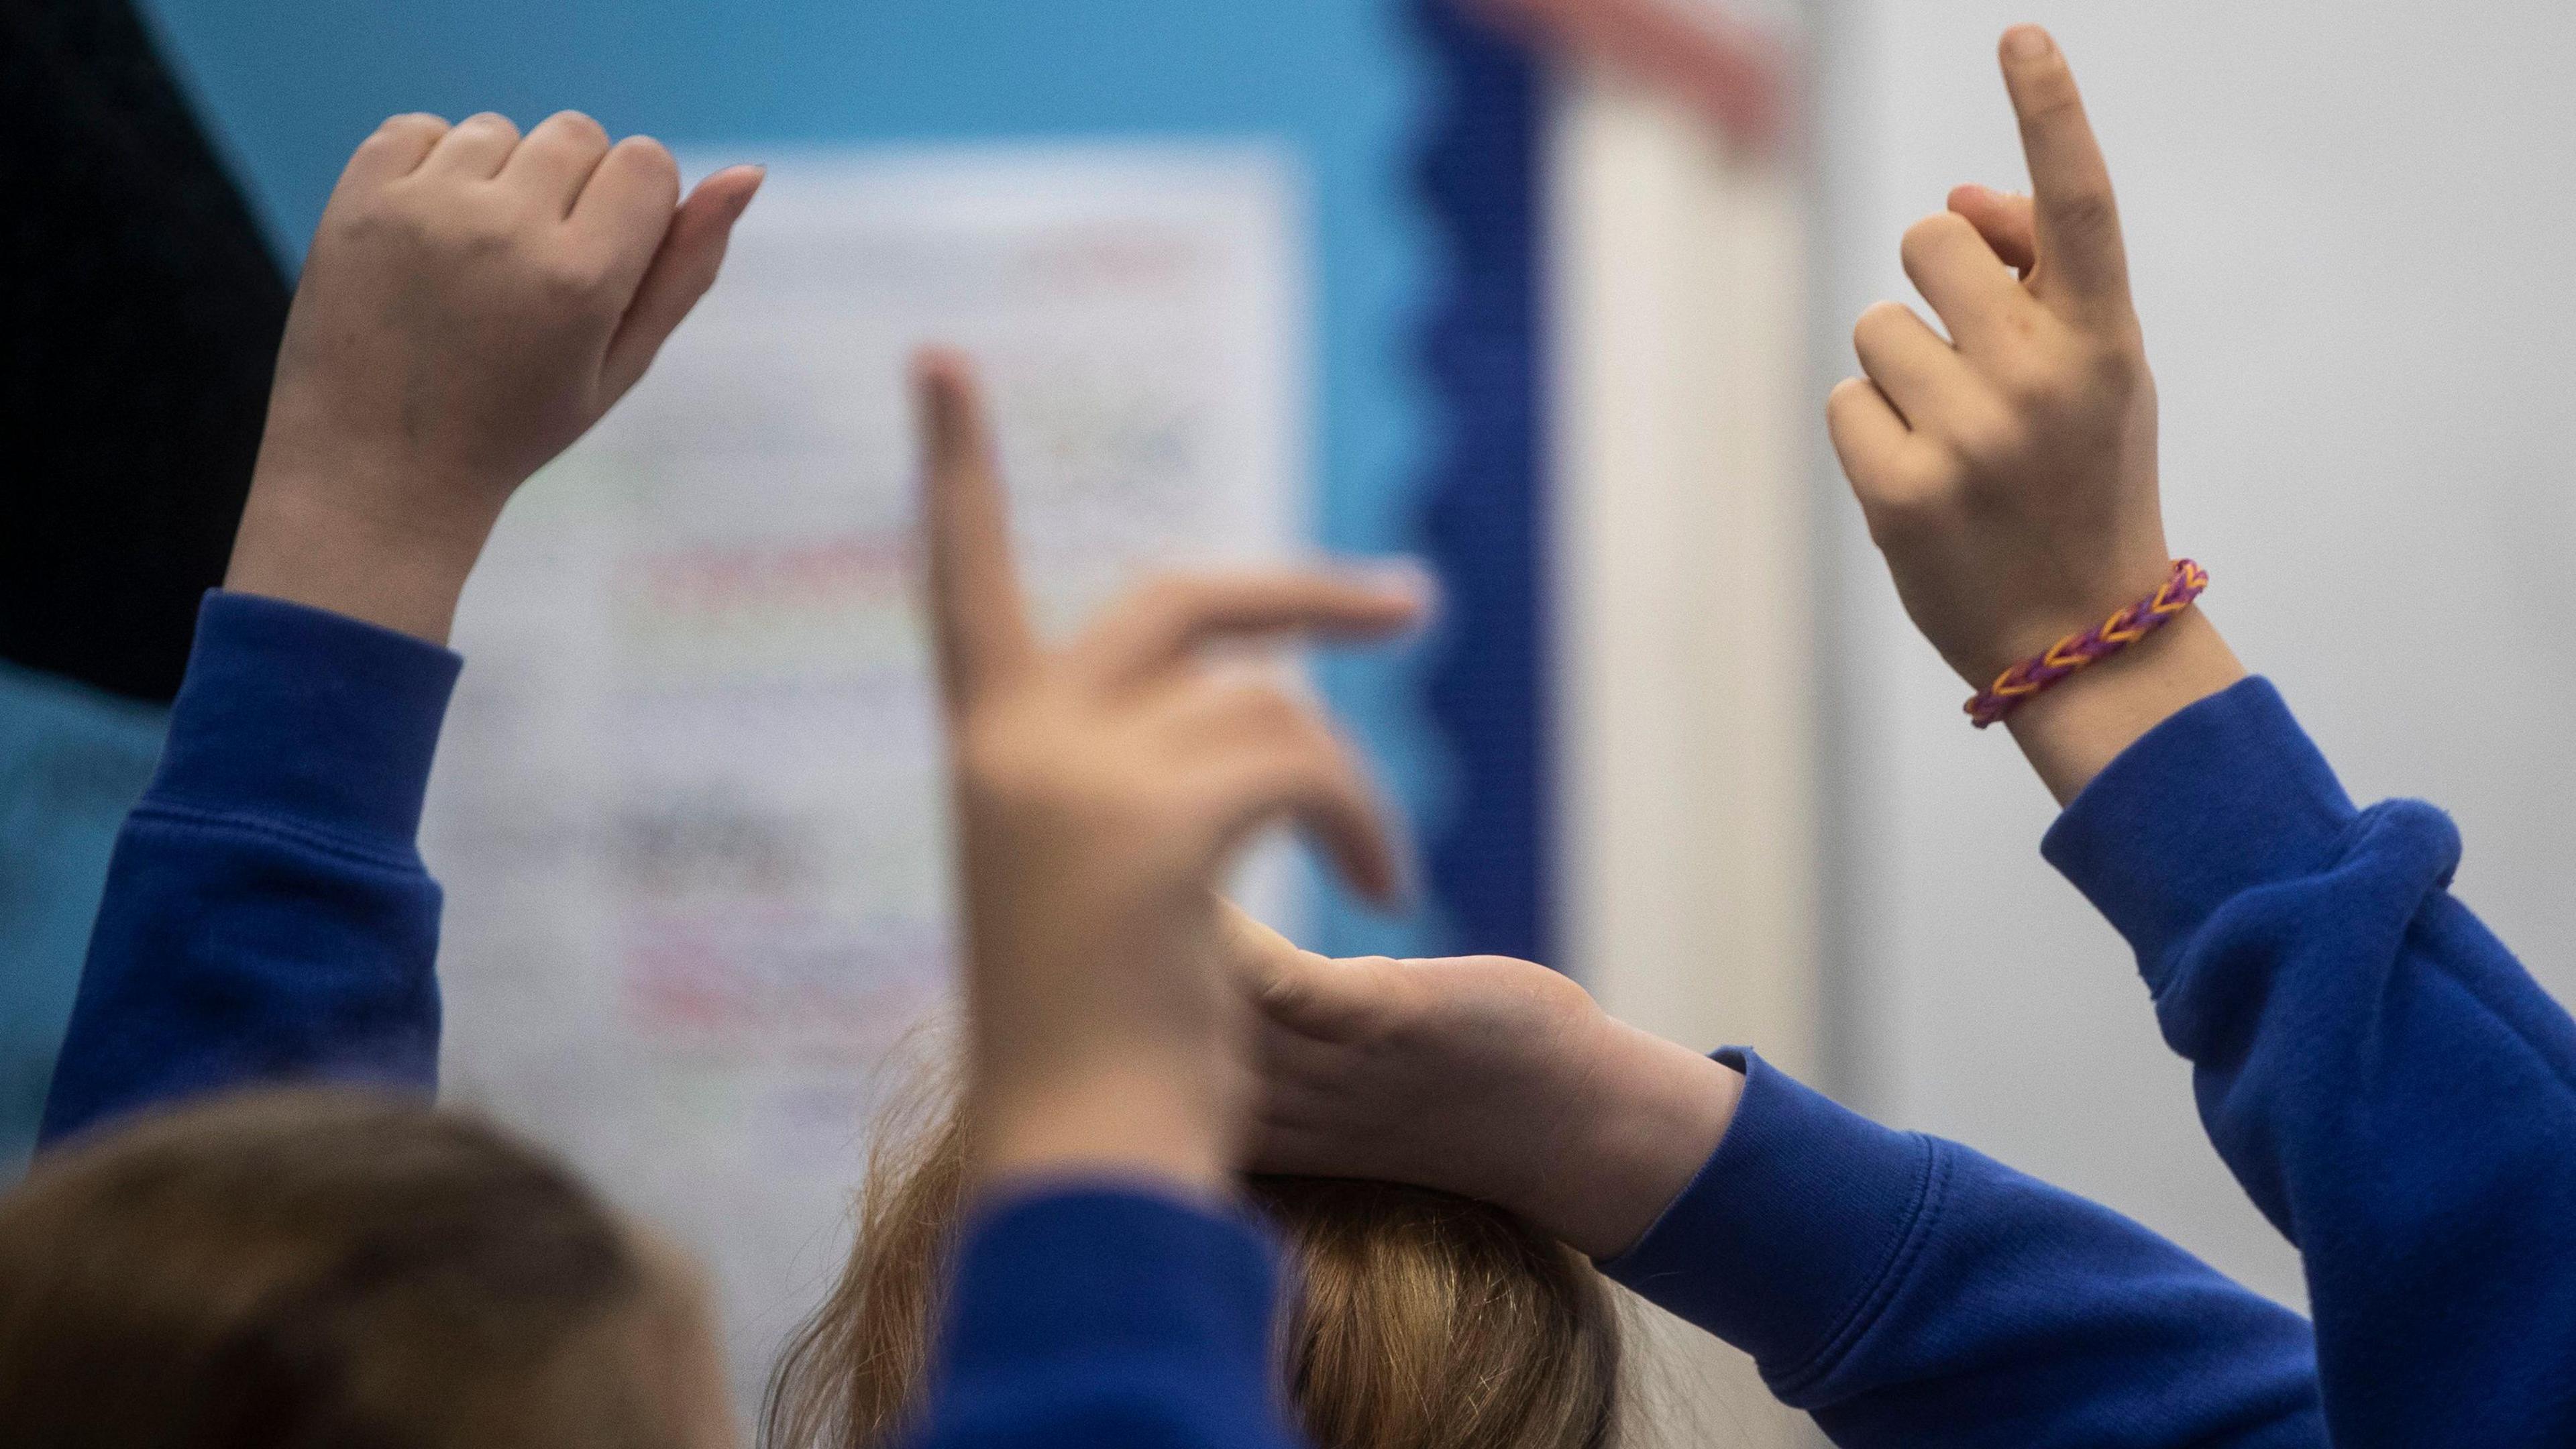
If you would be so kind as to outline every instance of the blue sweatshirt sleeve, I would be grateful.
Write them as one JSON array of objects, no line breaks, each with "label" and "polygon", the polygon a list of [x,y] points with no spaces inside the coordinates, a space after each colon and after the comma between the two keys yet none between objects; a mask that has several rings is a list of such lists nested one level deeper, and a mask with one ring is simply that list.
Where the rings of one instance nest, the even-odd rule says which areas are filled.
[{"label": "blue sweatshirt sleeve", "polygon": [[1044,1193],[997,1204],[978,1215],[965,1233],[943,1335],[935,1353],[917,1449],[1286,1449],[1301,1442],[1284,1424],[1277,1404],[1271,1348],[1280,1278],[1276,1253],[1250,1224],[1143,1192],[1101,1188]]},{"label": "blue sweatshirt sleeve", "polygon": [[115,843],[86,965],[46,1105],[42,1140],[51,1141],[128,1110],[211,1089],[269,1079],[354,1078],[427,1090],[434,1084],[440,1013],[434,971],[441,897],[414,844],[433,752],[460,661],[453,653],[399,633],[280,600],[218,591],[207,595],[159,769]]},{"label": "blue sweatshirt sleeve", "polygon": [[2342,1449],[2443,1443],[2499,1448],[2576,1445],[2576,1023],[2447,889],[2462,849],[2449,818],[2419,801],[2356,809],[2270,684],[2255,678],[2183,710],[2138,741],[2088,786],[2049,832],[2043,851],[2133,944],[2167,1042],[2194,1064],[2198,1109],[2218,1150],[2261,1211],[2301,1250],[2314,1313],[2327,1418]]},{"label": "blue sweatshirt sleeve", "polygon": [[2329,1441],[2319,1412],[2312,1333],[2299,1316],[2251,1293],[2132,1221],[1943,1140],[1889,1129],[1849,1112],[1746,1052],[1728,1052],[1748,1078],[1737,1115],[1710,1161],[1637,1245],[1602,1268],[1614,1279],[1753,1355],[1768,1387],[1847,1449],[2151,1449],[2319,1449]]}]

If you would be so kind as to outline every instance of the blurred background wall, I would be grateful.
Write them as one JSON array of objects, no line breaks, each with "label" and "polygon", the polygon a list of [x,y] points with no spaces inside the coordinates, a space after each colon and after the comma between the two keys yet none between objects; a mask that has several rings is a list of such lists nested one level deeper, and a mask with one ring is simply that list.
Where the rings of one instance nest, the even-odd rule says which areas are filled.
[{"label": "blurred background wall", "polygon": [[[2164,493],[2172,543],[2213,570],[2208,609],[2251,667],[2277,680],[2358,798],[2423,795],[2455,813],[2468,845],[2456,888],[2565,1001],[2576,991],[2576,773],[2566,758],[2576,662],[2564,625],[2576,559],[2576,178],[2576,11],[2560,4],[2365,0],[2248,5],[1849,0],[1816,9],[1821,217],[1817,387],[1850,369],[1849,321],[1878,298],[1912,298],[1897,264],[1897,236],[1959,181],[2025,181],[1991,53],[2003,25],[2031,18],[2053,26],[2073,59],[2119,186],[2147,343],[2162,392]],[[2186,1071],[2161,1045],[2125,948],[2035,853],[2053,807],[2008,743],[1960,723],[1962,687],[1908,628],[1827,456],[1814,472],[1832,547],[1824,722],[1831,822],[1826,895],[1832,1076],[1856,1102],[2114,1203],[2273,1294],[2299,1300],[2296,1259],[2237,1193],[2192,1118]]]}]

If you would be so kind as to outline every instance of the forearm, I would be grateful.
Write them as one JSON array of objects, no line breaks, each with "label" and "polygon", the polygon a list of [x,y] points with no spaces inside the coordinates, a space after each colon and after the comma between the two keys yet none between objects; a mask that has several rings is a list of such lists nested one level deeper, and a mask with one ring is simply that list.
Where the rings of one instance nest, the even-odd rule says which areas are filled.
[{"label": "forearm", "polygon": [[1716,1152],[1736,1114],[1746,1080],[1737,1068],[1605,1017],[1597,1069],[1584,1084],[1586,1107],[1572,1115],[1571,1140],[1557,1159],[1571,1166],[1517,1186],[1502,1205],[1595,1259],[1609,1259],[1632,1248]]},{"label": "forearm", "polygon": [[439,724],[458,665],[453,655],[378,629],[269,600],[210,594],[159,772],[120,833],[73,1016],[48,1101],[44,1135],[49,1141],[114,1114],[190,1093],[276,1078],[359,1077],[427,1089],[434,1076],[440,1015],[434,975],[440,898],[413,845]]},{"label": "forearm", "polygon": [[1839,1445],[1876,1446],[2322,1446],[2311,1337],[2302,1320],[2233,1284],[2140,1226],[1951,1144],[1870,1124],[1745,1055],[1746,1091],[1723,1144],[1640,1244],[1603,1270],[1646,1296],[1752,1354],[1775,1395],[1812,1413]]},{"label": "forearm", "polygon": [[2304,1253],[2328,1404],[2339,1444],[2558,1444],[2576,1437],[2576,1390],[2564,1386],[2562,1367],[2576,1356],[2576,1260],[2564,1251],[2562,1224],[2576,1217],[2576,1026],[2446,888],[2460,855],[2457,832],[2431,807],[2402,801],[2358,812],[2269,686],[2254,680],[2175,715],[2100,774],[2050,833],[2046,852],[2134,944],[2168,1042],[2194,1062],[2197,1096],[2213,1141],[2256,1203]]}]

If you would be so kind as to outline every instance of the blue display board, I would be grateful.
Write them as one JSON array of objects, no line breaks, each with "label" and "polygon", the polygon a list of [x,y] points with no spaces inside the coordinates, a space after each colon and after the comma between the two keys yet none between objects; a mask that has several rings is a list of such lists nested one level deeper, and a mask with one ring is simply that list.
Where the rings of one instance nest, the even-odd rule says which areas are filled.
[{"label": "blue display board", "polygon": [[780,0],[746,6],[706,0],[420,0],[402,5],[344,0],[147,0],[168,42],[289,256],[299,254],[349,148],[389,112],[500,110],[526,124],[558,108],[582,108],[611,128],[758,159],[762,145],[1046,137],[1256,139],[1292,149],[1312,184],[1314,538],[1336,551],[1438,553],[1453,599],[1440,637],[1411,655],[1329,658],[1320,667],[1327,694],[1364,740],[1427,840],[1431,898],[1404,920],[1373,917],[1332,899],[1313,921],[1313,946],[1335,952],[1545,951],[1541,700],[1532,223],[1535,93],[1526,61],[1432,0],[1304,0],[1281,6],[1178,0]]},{"label": "blue display board", "polygon": [[168,712],[0,662],[0,1107],[0,1187],[14,1181],[33,1149],[56,1054],[69,1018],[110,853],[124,816],[145,788],[159,754]]}]

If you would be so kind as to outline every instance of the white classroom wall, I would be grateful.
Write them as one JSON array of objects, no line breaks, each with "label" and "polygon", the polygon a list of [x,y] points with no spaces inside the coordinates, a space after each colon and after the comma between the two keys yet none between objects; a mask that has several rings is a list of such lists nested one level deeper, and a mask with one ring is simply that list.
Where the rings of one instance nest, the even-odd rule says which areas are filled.
[{"label": "white classroom wall", "polygon": [[[1805,190],[1794,150],[1752,155],[1728,145],[1701,112],[1602,68],[1568,68],[1555,85],[1549,193],[1556,703],[1562,941],[1557,959],[1623,1019],[1702,1049],[1750,1041],[1789,1070],[1812,1077],[1819,1061],[1813,707],[1814,576],[1801,357],[1809,337]],[[1641,1305],[1634,1377],[1640,1394],[1626,1436],[1639,1449],[1791,1449],[1818,1442],[1804,1418],[1774,1403],[1743,1354]]]},{"label": "white classroom wall", "polygon": [[[2576,767],[2566,746],[2576,693],[2569,599],[2576,580],[2576,7],[2533,0],[2466,6],[2431,0],[2001,4],[1988,0],[1823,0],[1811,11],[1819,73],[1817,394],[1849,364],[1848,321],[1880,297],[1906,297],[1896,238],[1958,180],[2020,185],[2022,171],[1991,55],[2007,22],[2050,23],[2075,61],[2121,189],[2141,310],[2162,391],[2165,495],[2172,543],[2213,570],[2208,609],[2251,665],[2277,680],[2359,798],[2419,794],[2453,811],[2468,841],[2457,889],[2564,999],[2576,999]],[[1829,1072],[1847,1097],[1897,1121],[1950,1135],[2132,1213],[2271,1293],[2298,1300],[2297,1262],[2224,1175],[2192,1115],[2187,1070],[2163,1049],[2125,949],[2035,852],[2053,808],[2000,731],[1978,735],[1957,714],[1964,688],[1911,633],[1824,452],[1816,453],[1832,570],[1823,598],[1825,1043]]]}]

